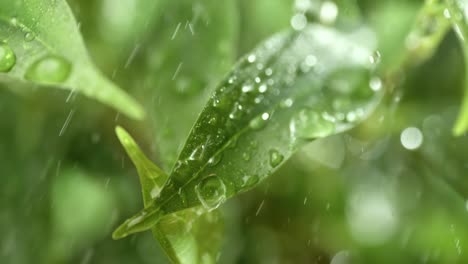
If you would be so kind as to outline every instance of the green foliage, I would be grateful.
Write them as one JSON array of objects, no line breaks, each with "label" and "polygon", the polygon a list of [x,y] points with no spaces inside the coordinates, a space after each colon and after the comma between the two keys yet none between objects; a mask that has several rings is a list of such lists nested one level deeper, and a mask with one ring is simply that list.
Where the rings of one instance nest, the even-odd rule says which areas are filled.
[{"label": "green foliage", "polygon": [[[295,0],[278,1],[262,0],[68,0],[0,0],[0,164],[2,180],[0,187],[0,263],[271,263],[466,263],[468,248],[466,159],[468,119],[468,22],[466,0],[383,0]],[[99,111],[108,105],[131,119],[106,111]],[[137,214],[115,229],[120,220],[139,210]],[[459,111],[461,87],[465,87],[465,98]],[[118,240],[144,230],[149,232]],[[95,100],[82,100],[76,93]]]},{"label": "green foliage", "polygon": [[70,90],[71,93],[78,92],[113,107],[133,118],[140,119],[145,115],[139,104],[104,77],[93,65],[88,55],[73,16],[68,6],[64,0],[29,0],[25,1],[0,1],[0,36],[2,43],[0,47],[0,80],[5,83],[12,82],[30,82],[44,86],[50,86]]}]

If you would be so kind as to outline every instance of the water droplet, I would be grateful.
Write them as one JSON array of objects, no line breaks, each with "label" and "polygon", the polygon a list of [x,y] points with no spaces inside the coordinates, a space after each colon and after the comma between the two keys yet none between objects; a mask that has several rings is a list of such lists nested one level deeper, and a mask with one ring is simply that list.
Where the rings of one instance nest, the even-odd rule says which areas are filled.
[{"label": "water droplet", "polygon": [[250,121],[249,125],[251,129],[258,130],[264,128],[267,124],[270,117],[270,114],[265,112],[260,116],[257,117]]},{"label": "water droplet", "polygon": [[375,51],[369,56],[369,60],[371,64],[375,65],[380,63],[381,59],[381,55],[379,51]]},{"label": "water droplet", "polygon": [[251,157],[249,153],[248,152],[244,152],[242,155],[242,156],[245,161],[249,161]]},{"label": "water droplet", "polygon": [[449,9],[445,8],[443,12],[445,18],[450,19],[451,18],[451,14]]},{"label": "water droplet", "polygon": [[271,68],[267,68],[265,71],[265,75],[267,76],[271,76],[273,74],[273,70]]},{"label": "water droplet", "polygon": [[375,77],[371,78],[371,79],[369,83],[370,88],[374,91],[379,91],[382,87],[382,80],[378,77]]},{"label": "water droplet", "polygon": [[242,177],[242,188],[246,189],[254,186],[259,182],[259,178],[258,175],[256,175],[248,176],[250,175],[246,175]]},{"label": "water droplet", "polygon": [[215,175],[211,175],[204,179],[195,187],[195,191],[200,201],[204,207],[210,210],[216,209],[220,204],[226,200],[226,191],[227,193],[226,187],[222,179]]},{"label": "water droplet", "polygon": [[246,84],[242,86],[242,92],[247,93],[253,91],[254,88],[253,85],[249,84]]},{"label": "water droplet", "polygon": [[338,15],[338,8],[336,4],[334,2],[330,1],[324,1],[320,9],[320,21],[325,24],[331,24],[335,22]]},{"label": "water droplet", "polygon": [[260,83],[261,82],[261,78],[260,77],[256,77],[255,79],[255,83]]},{"label": "water droplet", "polygon": [[26,73],[25,78],[29,80],[48,83],[61,83],[65,81],[69,77],[71,70],[71,64],[63,58],[56,56],[47,56],[38,60],[29,67]]},{"label": "water droplet", "polygon": [[208,166],[212,167],[216,166],[220,162],[222,158],[222,154],[220,152],[219,154],[215,154],[217,155],[211,157],[208,161]]},{"label": "water droplet", "polygon": [[3,43],[1,44],[0,45],[0,72],[8,72],[12,69],[16,62],[16,57],[11,47],[4,43]]},{"label": "water droplet", "polygon": [[268,86],[265,84],[263,84],[259,86],[258,90],[260,93],[264,93],[268,90]]},{"label": "water droplet", "polygon": [[423,135],[421,131],[418,128],[414,127],[409,127],[404,130],[401,134],[400,139],[402,144],[406,149],[411,150],[415,150],[419,148],[422,145],[423,141]]},{"label": "water droplet", "polygon": [[229,116],[232,119],[240,119],[243,114],[243,106],[240,104],[236,102]]},{"label": "water droplet", "polygon": [[283,108],[288,108],[292,106],[294,102],[293,99],[289,98],[287,98],[283,100],[280,103],[280,107]]},{"label": "water droplet", "polygon": [[269,159],[270,165],[274,168],[275,168],[279,165],[280,165],[284,158],[284,156],[276,150],[274,149],[273,149],[269,151]]},{"label": "water droplet", "polygon": [[26,32],[24,36],[24,38],[26,42],[30,42],[30,41],[34,40],[35,36],[32,32]]},{"label": "water droplet", "polygon": [[305,15],[300,13],[295,15],[291,18],[291,19],[290,23],[293,29],[298,31],[302,30],[306,27],[307,23],[307,19]]},{"label": "water droplet", "polygon": [[294,116],[290,124],[290,130],[293,137],[298,137],[306,139],[314,139],[328,136],[335,131],[335,124],[323,118],[323,116],[314,111],[310,109],[304,109]]},{"label": "water droplet", "polygon": [[247,59],[249,63],[254,63],[256,60],[256,55],[252,54],[250,55],[249,55]]},{"label": "water droplet", "polygon": [[334,255],[330,263],[331,264],[349,264],[356,263],[355,261],[355,257],[348,251],[341,251]]}]

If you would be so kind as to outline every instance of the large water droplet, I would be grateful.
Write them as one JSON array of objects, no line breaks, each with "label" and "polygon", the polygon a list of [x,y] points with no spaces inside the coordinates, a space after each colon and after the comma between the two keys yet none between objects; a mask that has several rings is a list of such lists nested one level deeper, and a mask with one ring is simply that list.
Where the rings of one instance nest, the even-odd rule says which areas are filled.
[{"label": "large water droplet", "polygon": [[29,80],[48,83],[61,83],[67,80],[70,74],[71,70],[71,64],[66,60],[62,58],[57,56],[51,55],[40,59],[34,63],[30,66],[26,73],[25,78]]},{"label": "large water droplet", "polygon": [[421,131],[417,128],[413,127],[409,127],[404,130],[401,134],[400,139],[403,146],[407,149],[411,150],[415,150],[419,148],[422,145],[423,141],[423,135]]},{"label": "large water droplet", "polygon": [[284,156],[276,150],[274,149],[273,149],[269,151],[269,159],[270,165],[274,168],[281,164],[284,158]]},{"label": "large water droplet", "polygon": [[204,207],[210,210],[216,209],[221,203],[225,201],[226,197],[226,187],[222,179],[214,175],[212,175],[204,179],[195,187],[195,191],[200,201]]},{"label": "large water droplet", "polygon": [[26,32],[24,36],[24,38],[26,42],[30,42],[30,41],[34,40],[35,36],[34,33],[30,32]]},{"label": "large water droplet", "polygon": [[243,189],[247,189],[252,187],[256,185],[259,181],[259,179],[258,175],[246,175],[242,177],[242,187]]},{"label": "large water droplet", "polygon": [[16,57],[12,49],[7,44],[3,43],[1,44],[0,45],[0,72],[8,72],[12,69],[16,62]]},{"label": "large water droplet", "polygon": [[335,124],[332,122],[323,118],[323,116],[316,112],[311,109],[304,109],[294,116],[290,124],[290,130],[293,137],[297,137],[307,139],[314,139],[328,136],[335,131]]}]

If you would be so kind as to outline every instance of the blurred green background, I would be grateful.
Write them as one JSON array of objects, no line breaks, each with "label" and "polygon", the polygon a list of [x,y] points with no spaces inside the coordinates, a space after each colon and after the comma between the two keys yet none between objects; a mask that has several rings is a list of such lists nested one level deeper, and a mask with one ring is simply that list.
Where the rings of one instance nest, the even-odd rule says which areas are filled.
[{"label": "blurred green background", "polygon": [[[32,93],[22,94],[12,87],[2,87],[0,93],[0,263],[168,263],[167,258],[149,232],[132,236],[128,239],[113,241],[110,234],[118,223],[141,208],[142,202],[136,171],[112,132],[117,124],[125,126],[154,161],[168,171],[199,111],[215,86],[239,58],[268,36],[290,27],[291,16],[304,6],[304,0],[69,0],[93,60],[106,75],[138,99],[146,108],[149,117],[143,122],[131,121],[92,100],[60,90],[34,88]],[[423,64],[404,73],[404,85],[394,103],[382,106],[366,123],[348,133],[313,142],[298,153],[276,173],[254,190],[234,198],[222,207],[225,220],[224,242],[218,263],[468,263],[468,180],[468,137],[453,137],[451,131],[462,99],[464,72],[463,53],[452,31],[445,38],[431,59]],[[364,26],[375,32],[383,63],[393,64],[405,48],[405,38],[424,2],[406,0],[312,1],[308,15],[311,20],[321,20],[320,8],[333,2],[338,8],[338,18],[333,26],[348,32]],[[419,148],[410,151],[406,146],[408,133],[411,140],[422,138]]]}]

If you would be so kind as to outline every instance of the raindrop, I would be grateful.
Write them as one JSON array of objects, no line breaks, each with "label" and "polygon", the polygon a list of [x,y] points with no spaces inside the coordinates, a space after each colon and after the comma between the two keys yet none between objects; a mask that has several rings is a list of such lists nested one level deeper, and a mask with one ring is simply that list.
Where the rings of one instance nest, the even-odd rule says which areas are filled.
[{"label": "raindrop", "polygon": [[3,43],[1,44],[0,45],[0,72],[8,72],[12,69],[16,62],[16,57],[11,47],[4,43]]},{"label": "raindrop", "polygon": [[291,19],[290,23],[293,29],[298,31],[302,30],[306,27],[307,23],[307,19],[305,15],[300,13],[295,15],[294,15]]},{"label": "raindrop", "polygon": [[406,149],[411,150],[415,150],[419,148],[422,145],[423,141],[423,135],[421,131],[418,128],[414,127],[409,127],[404,130],[401,134],[400,139],[402,144]]},{"label": "raindrop", "polygon": [[289,98],[287,98],[283,100],[280,103],[280,107],[283,108],[288,108],[292,106],[294,102],[293,99]]},{"label": "raindrop", "polygon": [[375,65],[380,63],[381,59],[381,55],[379,51],[375,51],[369,56],[369,60],[371,64]]},{"label": "raindrop", "polygon": [[249,161],[251,157],[249,153],[248,152],[244,152],[242,155],[242,156],[245,161]]},{"label": "raindrop", "polygon": [[208,166],[212,167],[216,166],[220,162],[222,158],[222,154],[220,153],[218,154],[217,154],[211,157],[208,161]]},{"label": "raindrop", "polygon": [[259,86],[258,90],[260,93],[264,93],[268,90],[268,86],[265,84],[263,84]]},{"label": "raindrop", "polygon": [[70,74],[71,70],[71,64],[63,58],[57,56],[51,55],[40,59],[31,65],[28,69],[25,76],[26,79],[34,81],[52,83],[61,83],[67,80]]},{"label": "raindrop", "polygon": [[334,2],[330,1],[324,1],[320,9],[320,21],[325,24],[331,24],[335,22],[338,15],[338,8],[336,4]]},{"label": "raindrop", "polygon": [[210,210],[216,209],[221,203],[225,201],[226,197],[226,187],[222,179],[215,175],[211,175],[204,179],[195,187],[195,191],[200,201],[204,207]]},{"label": "raindrop", "polygon": [[25,41],[28,42],[29,42],[35,39],[35,35],[31,32],[26,32],[24,36]]},{"label": "raindrop", "polygon": [[254,63],[256,60],[256,56],[254,54],[250,54],[252,55],[249,55],[247,59],[249,63]]},{"label": "raindrop", "polygon": [[271,76],[273,74],[273,70],[271,68],[267,68],[265,71],[265,75],[267,76]]},{"label": "raindrop", "polygon": [[290,125],[290,130],[293,137],[298,137],[306,139],[314,139],[318,138],[325,137],[331,134],[335,131],[335,124],[323,118],[323,116],[314,111],[310,109],[304,109],[292,118]]},{"label": "raindrop", "polygon": [[279,165],[280,165],[283,160],[284,160],[284,156],[278,151],[274,149],[273,149],[269,151],[269,159],[270,165],[274,168],[275,168]]},{"label": "raindrop", "polygon": [[371,79],[369,83],[370,88],[374,91],[379,91],[382,87],[382,80],[378,77],[375,77],[371,78]]},{"label": "raindrop", "polygon": [[270,118],[270,114],[265,112],[262,115],[255,118],[249,123],[250,128],[255,129],[253,130],[258,130],[264,128],[268,122],[269,118]]},{"label": "raindrop", "polygon": [[259,182],[259,178],[258,175],[255,175],[249,176],[246,175],[242,177],[242,187],[245,189],[252,187],[258,183]]},{"label": "raindrop", "polygon": [[253,91],[253,87],[254,89],[253,85],[249,84],[246,84],[242,86],[242,92],[247,93]]}]

